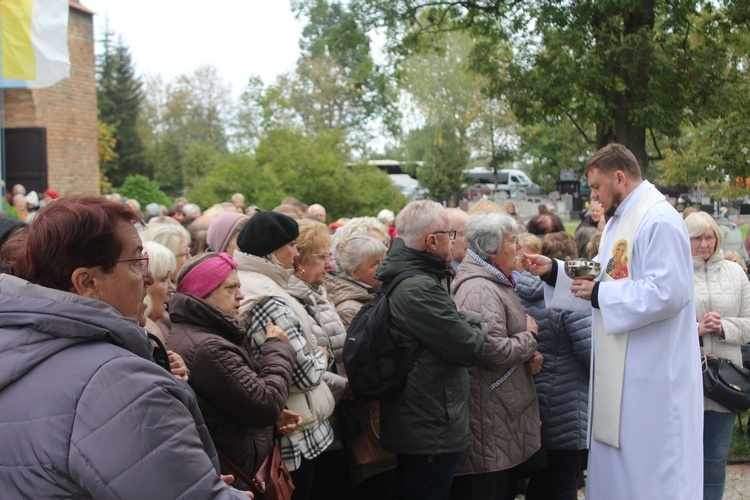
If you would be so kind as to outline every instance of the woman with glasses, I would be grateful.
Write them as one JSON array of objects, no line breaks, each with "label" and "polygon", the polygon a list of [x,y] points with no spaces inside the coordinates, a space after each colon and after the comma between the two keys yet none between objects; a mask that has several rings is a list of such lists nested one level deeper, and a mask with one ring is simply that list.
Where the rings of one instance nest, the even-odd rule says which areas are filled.
[{"label": "woman with glasses", "polygon": [[188,493],[197,498],[248,498],[241,492],[230,490],[221,479],[215,449],[196,403],[187,386],[170,375],[167,367],[154,364],[151,343],[142,325],[146,323],[144,297],[153,280],[136,226],[143,222],[127,205],[92,196],[66,196],[40,210],[32,224],[13,234],[1,252],[8,274],[0,275],[0,440],[0,489],[5,497],[19,498],[31,495],[42,498],[177,498]]},{"label": "woman with glasses", "polygon": [[[718,225],[710,215],[704,212],[696,212],[688,216],[685,220],[689,235],[694,271],[696,319],[698,323],[698,334],[701,340],[704,354],[728,359],[737,364],[742,365],[741,345],[750,341],[750,283],[739,265],[724,259],[722,248],[723,235]],[[722,499],[724,490],[727,458],[736,414],[704,396],[704,500]]]},{"label": "woman with glasses", "polygon": [[[333,304],[329,301],[324,284],[328,276],[327,269],[330,263],[330,253],[331,237],[327,225],[311,219],[298,220],[299,230],[296,245],[299,254],[294,263],[295,271],[289,282],[289,293],[299,301],[307,311],[318,346],[329,350],[333,363],[323,378],[331,389],[338,405],[347,389],[346,375],[343,360],[343,346],[346,335],[346,330]],[[351,497],[341,434],[340,423],[336,413],[329,418],[334,431],[334,442],[316,460],[316,470],[313,488],[313,498],[347,499]]]},{"label": "woman with glasses", "polygon": [[463,454],[451,492],[451,497],[464,500],[515,498],[515,481],[510,470],[531,457],[541,446],[540,418],[533,376],[541,370],[541,357],[536,353],[538,328],[536,322],[526,314],[514,290],[515,284],[512,274],[519,245],[515,234],[518,224],[506,213],[475,213],[469,217],[465,227],[467,254],[459,266],[452,288],[457,309],[481,320],[484,343],[484,353],[479,364],[469,369],[470,379],[469,409],[471,438],[469,447]]}]

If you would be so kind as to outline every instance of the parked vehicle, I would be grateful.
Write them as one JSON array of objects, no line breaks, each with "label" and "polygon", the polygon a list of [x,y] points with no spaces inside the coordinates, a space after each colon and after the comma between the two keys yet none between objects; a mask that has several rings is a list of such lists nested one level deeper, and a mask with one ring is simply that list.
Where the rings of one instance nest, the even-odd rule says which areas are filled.
[{"label": "parked vehicle", "polygon": [[498,171],[497,176],[497,184],[495,184],[495,178],[492,169],[472,169],[464,172],[470,182],[488,184],[494,192],[501,191],[505,191],[510,195],[514,195],[519,188],[524,188],[527,195],[536,195],[540,194],[540,187],[531,180],[525,172],[517,169],[503,169]]}]

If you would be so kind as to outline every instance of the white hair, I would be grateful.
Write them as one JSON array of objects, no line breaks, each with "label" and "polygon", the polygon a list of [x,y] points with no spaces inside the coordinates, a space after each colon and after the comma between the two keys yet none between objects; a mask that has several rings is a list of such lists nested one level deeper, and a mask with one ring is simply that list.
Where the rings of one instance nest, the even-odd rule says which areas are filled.
[{"label": "white hair", "polygon": [[443,207],[438,203],[431,200],[419,200],[410,202],[398,215],[396,219],[396,226],[398,235],[404,242],[407,247],[417,249],[423,249],[427,236],[435,232],[442,230],[444,226],[448,224],[448,217]]},{"label": "white hair", "polygon": [[388,209],[383,209],[378,213],[377,218],[381,221],[383,221],[388,224],[392,223],[395,219],[395,216],[394,212]]},{"label": "white hair", "polygon": [[181,207],[182,213],[186,216],[201,216],[201,211],[197,204],[192,203],[187,203]]},{"label": "white hair", "polygon": [[[157,282],[169,276],[176,268],[176,263],[175,254],[168,248],[160,244],[153,241],[144,242],[144,250],[149,254],[149,270],[154,277],[154,281]],[[153,306],[153,303],[148,293],[144,300],[147,306],[145,313],[146,317],[149,317]]]},{"label": "white hair", "polygon": [[387,250],[385,246],[379,240],[367,235],[357,235],[342,242],[339,248],[337,263],[346,275],[350,275],[351,271],[360,267],[364,261],[378,257],[384,256]]},{"label": "white hair", "polygon": [[505,213],[491,213],[477,212],[468,218],[465,228],[464,237],[467,247],[477,254],[480,257],[485,260],[491,255],[499,251],[502,245],[505,235],[514,233],[518,230],[518,226],[514,219],[509,215]]},{"label": "white hair", "polygon": [[153,241],[163,245],[173,252],[175,256],[180,252],[182,246],[189,246],[191,242],[191,237],[188,231],[180,225],[166,224],[160,223],[158,224],[149,224],[147,229],[142,236],[145,241]]}]

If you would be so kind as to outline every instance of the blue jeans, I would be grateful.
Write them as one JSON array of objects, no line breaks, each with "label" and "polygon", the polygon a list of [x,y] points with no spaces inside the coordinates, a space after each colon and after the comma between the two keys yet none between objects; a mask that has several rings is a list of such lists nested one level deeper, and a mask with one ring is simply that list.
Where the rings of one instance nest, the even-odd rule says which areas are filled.
[{"label": "blue jeans", "polygon": [[704,429],[703,434],[704,456],[704,487],[703,500],[721,500],[723,496],[726,476],[726,465],[736,414],[711,411],[704,411]]}]

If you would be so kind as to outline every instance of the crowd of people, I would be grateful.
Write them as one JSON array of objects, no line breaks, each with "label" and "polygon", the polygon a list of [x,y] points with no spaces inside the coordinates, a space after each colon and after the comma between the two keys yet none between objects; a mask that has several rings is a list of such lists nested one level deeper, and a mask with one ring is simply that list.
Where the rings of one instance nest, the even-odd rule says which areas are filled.
[{"label": "crowd of people", "polygon": [[[0,490],[10,497],[249,498],[254,487],[232,470],[251,478],[276,446],[294,482],[294,499],[513,499],[521,491],[530,499],[573,499],[584,483],[588,498],[721,498],[734,413],[702,396],[698,337],[705,352],[740,362],[740,344],[750,342],[750,284],[743,269],[721,250],[728,238],[712,216],[698,211],[683,219],[641,175],[633,154],[615,143],[596,153],[585,165],[594,202],[572,237],[557,216],[546,209],[525,222],[512,205],[482,200],[466,212],[426,200],[411,202],[396,215],[386,208],[376,216],[328,221],[325,207],[287,198],[271,211],[247,205],[241,194],[204,211],[182,198],[170,209],[109,196],[54,196],[25,223],[2,225],[0,293]],[[411,361],[405,387],[394,397],[375,402],[358,398],[350,389],[342,353],[348,329],[360,309],[397,279],[388,296],[390,320],[404,358]],[[600,261],[601,274],[574,280],[565,271],[565,261],[582,257]]]}]

